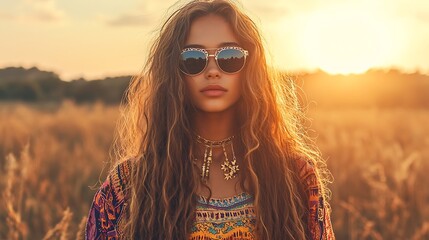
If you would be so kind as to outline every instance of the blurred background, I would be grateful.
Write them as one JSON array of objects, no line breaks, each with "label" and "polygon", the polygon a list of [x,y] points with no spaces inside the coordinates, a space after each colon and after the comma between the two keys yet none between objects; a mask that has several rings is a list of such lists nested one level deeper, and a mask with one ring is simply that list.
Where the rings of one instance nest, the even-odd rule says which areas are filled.
[{"label": "blurred background", "polygon": [[[332,209],[332,220],[337,239],[429,239],[429,191],[425,184],[429,182],[429,65],[429,2],[424,0],[407,1],[403,0],[343,0],[269,1],[243,0],[239,3],[260,28],[267,48],[269,64],[296,82],[303,109],[310,118],[306,125],[323,155],[333,176],[331,205]],[[184,1],[160,0],[89,0],[17,0],[0,2],[0,172],[3,176],[0,180],[0,239],[80,239],[88,211],[99,180],[104,180],[106,173],[103,168],[110,158],[109,151],[118,114],[118,105],[131,77],[141,71],[151,41],[168,15]]]}]

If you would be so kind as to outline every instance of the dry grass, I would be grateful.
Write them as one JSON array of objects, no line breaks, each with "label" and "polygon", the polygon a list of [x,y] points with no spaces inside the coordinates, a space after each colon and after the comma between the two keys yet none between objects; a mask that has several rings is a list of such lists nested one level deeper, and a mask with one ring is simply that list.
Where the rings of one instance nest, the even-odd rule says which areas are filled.
[{"label": "dry grass", "polygon": [[331,203],[333,207],[333,223],[338,239],[423,239],[429,237],[428,225],[429,213],[427,206],[429,198],[429,190],[425,185],[429,180],[427,172],[429,168],[429,124],[429,111],[409,110],[374,110],[334,111],[312,112],[313,127],[318,133],[317,143],[322,152],[335,179],[331,187],[333,194]]},{"label": "dry grass", "polygon": [[0,179],[0,191],[2,195],[0,210],[0,223],[7,220],[7,224],[0,224],[0,239],[69,239],[75,237],[83,217],[87,215],[90,203],[94,193],[89,186],[97,185],[101,171],[105,162],[109,160],[109,147],[111,143],[115,121],[117,117],[117,107],[106,107],[100,104],[88,106],[78,106],[66,101],[62,106],[27,107],[19,104],[4,105],[0,106],[0,167],[1,173],[4,177]]},{"label": "dry grass", "polygon": [[[0,105],[0,170],[5,177],[0,179],[1,200],[0,205],[0,222],[5,223],[0,225],[0,239],[81,239],[86,217],[94,192],[89,186],[96,184],[104,164],[109,158],[108,154],[117,113],[117,107],[108,107],[98,104],[87,106],[78,106],[66,101],[62,106],[32,107],[16,104]],[[429,209],[427,205],[429,198],[429,191],[424,183],[429,182],[429,161],[429,111],[405,110],[351,110],[349,111],[326,111],[310,112],[313,119],[313,128],[318,134],[317,143],[327,161],[335,180],[331,187],[333,194],[331,202],[333,210],[332,218],[336,234],[338,239],[424,239],[429,237]]]}]

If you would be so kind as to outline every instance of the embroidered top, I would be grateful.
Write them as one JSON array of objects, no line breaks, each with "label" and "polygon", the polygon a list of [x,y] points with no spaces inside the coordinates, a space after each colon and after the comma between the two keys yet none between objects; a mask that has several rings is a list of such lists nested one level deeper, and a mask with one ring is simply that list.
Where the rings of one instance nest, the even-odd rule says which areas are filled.
[{"label": "embroidered top", "polygon": [[198,197],[196,211],[196,219],[191,231],[190,240],[210,239],[239,239],[246,240],[255,238],[253,231],[256,223],[256,216],[253,205],[253,197],[247,193],[243,193],[233,197],[221,199],[212,198],[209,200],[201,196]]},{"label": "embroidered top", "polygon": [[[201,196],[197,196],[196,215],[195,221],[191,229],[190,240],[245,240],[256,239],[254,231],[256,223],[256,217],[255,210],[253,206],[253,196],[247,193],[243,193],[233,197],[221,199],[216,199],[212,198],[209,200]],[[85,239],[120,239],[123,235],[124,217],[127,200],[125,191],[131,169],[130,162],[127,161],[118,165],[112,172],[96,193],[93,200],[89,213],[85,231]],[[313,167],[306,161],[299,162],[299,175],[303,182],[309,197],[308,207],[309,209],[308,228],[310,239],[315,240],[331,240],[335,239],[330,219],[330,213],[319,190],[318,183]]]}]

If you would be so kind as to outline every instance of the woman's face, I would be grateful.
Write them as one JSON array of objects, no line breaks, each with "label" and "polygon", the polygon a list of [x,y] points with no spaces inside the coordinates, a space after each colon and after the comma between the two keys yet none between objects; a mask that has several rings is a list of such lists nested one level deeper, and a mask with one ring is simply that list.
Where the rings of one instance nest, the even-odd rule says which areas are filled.
[{"label": "woman's face", "polygon": [[[194,76],[184,75],[188,92],[193,105],[200,111],[214,113],[229,110],[237,103],[241,96],[240,72],[232,74],[228,74],[219,69],[215,61],[214,57],[210,57],[207,66],[201,74]],[[207,49],[212,48],[218,48],[228,46],[239,46],[231,28],[227,22],[222,17],[211,14],[200,17],[194,20],[191,25],[190,32],[185,43],[185,48],[192,47]],[[214,54],[216,50],[208,50],[208,54]],[[212,90],[214,89],[222,89],[220,90]]]}]

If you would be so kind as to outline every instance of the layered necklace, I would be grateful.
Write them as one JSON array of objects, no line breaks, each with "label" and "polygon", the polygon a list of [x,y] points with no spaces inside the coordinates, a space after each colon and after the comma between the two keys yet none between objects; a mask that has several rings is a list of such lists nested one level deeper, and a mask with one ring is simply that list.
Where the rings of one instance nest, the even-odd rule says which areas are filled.
[{"label": "layered necklace", "polygon": [[[235,137],[232,136],[222,140],[216,141],[209,140],[197,135],[197,142],[205,146],[204,157],[202,166],[201,177],[203,182],[207,181],[209,177],[210,166],[213,160],[213,148],[222,148],[225,159],[222,165],[221,163],[221,168],[224,172],[224,180],[228,180],[232,178],[235,178],[238,173],[239,169],[234,151],[232,139]],[[232,161],[229,160],[228,155],[226,150],[226,146],[230,146],[232,154]]]}]

